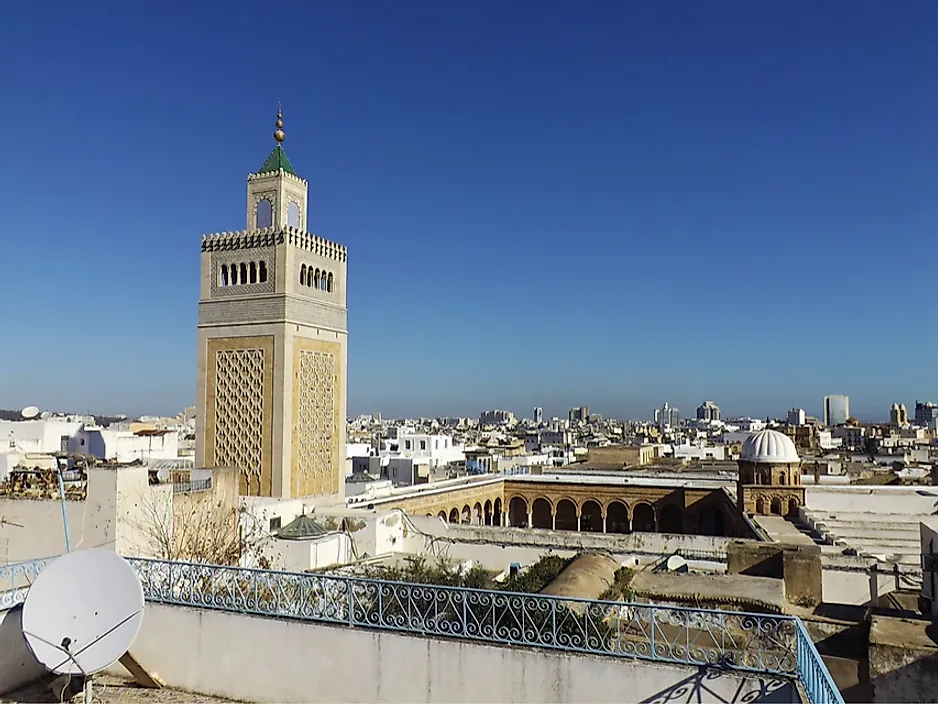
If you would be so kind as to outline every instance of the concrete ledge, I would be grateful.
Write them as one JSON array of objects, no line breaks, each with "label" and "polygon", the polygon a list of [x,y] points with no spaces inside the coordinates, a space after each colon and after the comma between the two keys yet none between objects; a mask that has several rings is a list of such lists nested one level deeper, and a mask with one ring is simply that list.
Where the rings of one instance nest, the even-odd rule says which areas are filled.
[{"label": "concrete ledge", "polygon": [[156,673],[168,686],[193,692],[259,702],[517,702],[580,702],[665,701],[669,700],[799,702],[798,690],[789,679],[752,676],[621,658],[593,656],[529,648],[502,647],[467,641],[448,640],[148,603],[143,625],[133,650],[143,666]]}]

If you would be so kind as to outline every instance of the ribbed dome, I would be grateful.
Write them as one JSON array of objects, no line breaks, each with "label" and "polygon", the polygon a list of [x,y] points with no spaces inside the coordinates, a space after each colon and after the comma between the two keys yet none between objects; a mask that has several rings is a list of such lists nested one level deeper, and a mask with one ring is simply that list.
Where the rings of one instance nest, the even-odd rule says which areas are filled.
[{"label": "ribbed dome", "polygon": [[795,445],[787,435],[771,429],[765,429],[749,436],[743,444],[740,460],[758,463],[796,463],[800,461]]}]

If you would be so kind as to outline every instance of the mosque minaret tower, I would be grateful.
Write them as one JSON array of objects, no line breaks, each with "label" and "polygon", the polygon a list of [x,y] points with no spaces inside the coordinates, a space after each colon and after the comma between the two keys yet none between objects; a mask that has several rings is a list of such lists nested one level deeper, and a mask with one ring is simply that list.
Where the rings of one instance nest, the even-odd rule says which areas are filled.
[{"label": "mosque minaret tower", "polygon": [[199,300],[196,457],[199,467],[237,467],[242,495],[289,497],[340,495],[344,493],[347,368],[346,247],[308,233],[308,184],[295,171],[285,152],[282,112],[278,111],[273,150],[259,170],[247,176],[246,230],[203,236],[201,248],[201,283]]}]

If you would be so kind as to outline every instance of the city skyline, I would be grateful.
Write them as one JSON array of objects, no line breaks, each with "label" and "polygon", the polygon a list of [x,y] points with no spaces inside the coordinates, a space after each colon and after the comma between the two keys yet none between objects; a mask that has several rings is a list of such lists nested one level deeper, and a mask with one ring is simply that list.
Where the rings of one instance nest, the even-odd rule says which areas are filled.
[{"label": "city skyline", "polygon": [[[714,399],[727,414],[782,417],[793,402],[818,417],[823,396],[843,392],[857,418],[884,418],[892,402],[938,397],[931,365],[938,334],[921,323],[917,301],[926,297],[937,244],[925,235],[938,212],[930,193],[937,128],[921,118],[938,107],[930,82],[936,59],[925,50],[938,7],[912,3],[903,10],[813,8],[808,25],[796,10],[739,3],[714,12],[687,8],[678,17],[660,8],[608,4],[587,15],[568,6],[544,4],[533,29],[527,10],[501,6],[453,7],[417,3],[392,11],[374,3],[366,23],[354,8],[289,5],[276,57],[264,62],[240,51],[270,10],[260,6],[221,17],[202,8],[157,10],[90,3],[50,13],[40,26],[27,6],[3,6],[0,21],[22,29],[0,51],[9,66],[26,51],[36,59],[11,76],[8,92],[25,110],[0,115],[8,140],[10,168],[0,176],[8,200],[9,291],[23,292],[7,315],[18,342],[0,352],[8,377],[4,405],[107,409],[116,413],[173,413],[194,402],[199,238],[205,233],[242,227],[244,174],[258,167],[269,149],[271,114],[282,99],[293,163],[310,182],[310,231],[349,245],[349,415],[378,411],[391,416],[471,415],[495,407],[560,416],[581,403],[607,416],[645,418],[666,400],[688,416],[705,399]],[[889,262],[901,266],[903,297],[898,304],[876,285]],[[877,335],[842,328],[843,304],[875,322]],[[172,30],[179,42],[168,54],[163,37]],[[892,363],[911,329],[917,337]],[[80,38],[72,31],[77,20],[89,28]],[[298,74],[313,87],[296,90]]]},{"label": "city skyline", "polygon": [[[570,410],[579,407],[575,405],[566,408],[543,406],[520,407],[516,408],[496,404],[458,412],[442,412],[392,413],[377,409],[353,409],[348,416],[350,420],[362,416],[378,414],[384,419],[403,420],[425,418],[451,418],[456,417],[476,419],[485,411],[499,410],[511,412],[519,420],[535,421],[534,412],[537,407],[542,410],[544,424],[554,419],[566,420]],[[705,401],[715,402],[720,409],[723,422],[736,418],[770,419],[784,422],[789,411],[793,409],[803,410],[807,416],[823,422],[823,397],[816,410],[808,404],[790,406],[782,411],[771,411],[764,413],[756,413],[745,410],[728,409],[711,397],[694,403],[679,404],[663,401],[658,408],[667,403],[673,409],[678,411],[682,420],[690,420],[694,418],[698,406]],[[187,407],[182,407],[159,412],[150,410],[138,413],[128,413],[121,409],[112,409],[44,406],[40,405],[36,408],[60,414],[86,414],[102,417],[172,417],[182,412]],[[625,413],[604,412],[604,408],[586,404],[579,404],[586,406],[591,414],[597,414],[604,419],[653,422],[656,408],[652,408],[648,413],[633,415]],[[879,409],[868,414],[851,412],[851,416],[863,423],[887,423],[890,419],[890,406],[884,410]],[[914,410],[916,402],[931,403],[920,398],[910,402],[905,402],[907,407]],[[15,413],[17,409],[11,406],[4,411]],[[855,406],[851,397],[851,409]]]}]

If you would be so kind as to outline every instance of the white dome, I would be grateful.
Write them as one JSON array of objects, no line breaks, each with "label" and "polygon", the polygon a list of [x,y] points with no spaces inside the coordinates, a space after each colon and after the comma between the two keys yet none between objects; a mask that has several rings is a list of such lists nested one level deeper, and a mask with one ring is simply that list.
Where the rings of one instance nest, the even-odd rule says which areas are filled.
[{"label": "white dome", "polygon": [[750,435],[745,441],[741,451],[740,460],[757,463],[799,463],[800,459],[793,441],[786,434],[770,429],[766,429]]}]

